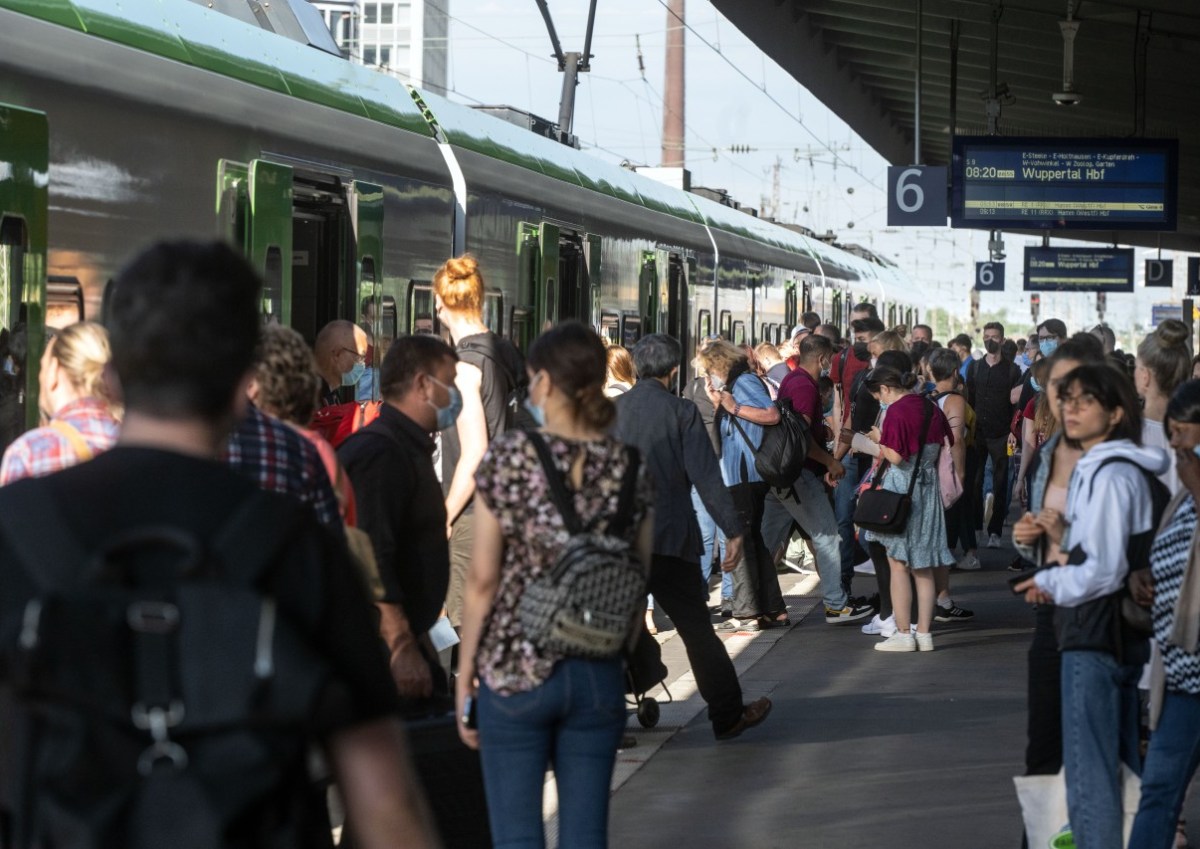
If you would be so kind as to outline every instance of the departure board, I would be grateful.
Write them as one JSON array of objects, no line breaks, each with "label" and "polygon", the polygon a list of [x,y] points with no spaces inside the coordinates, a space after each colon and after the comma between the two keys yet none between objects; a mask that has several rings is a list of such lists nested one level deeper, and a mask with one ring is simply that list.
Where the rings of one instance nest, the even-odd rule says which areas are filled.
[{"label": "departure board", "polygon": [[1026,247],[1025,252],[1024,290],[1031,291],[1134,292],[1134,253],[1132,249],[1110,248],[1042,248]]},{"label": "departure board", "polygon": [[1174,140],[1065,139],[1010,137],[957,137],[953,141],[951,226],[967,228],[1034,229],[1175,230],[1176,216],[1178,143]]}]

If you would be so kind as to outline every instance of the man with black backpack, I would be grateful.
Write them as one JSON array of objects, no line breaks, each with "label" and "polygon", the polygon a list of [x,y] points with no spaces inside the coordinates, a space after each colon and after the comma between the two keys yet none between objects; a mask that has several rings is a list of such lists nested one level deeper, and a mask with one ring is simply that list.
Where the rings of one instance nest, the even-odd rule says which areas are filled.
[{"label": "man with black backpack", "polygon": [[321,747],[330,760],[360,846],[437,846],[408,763],[393,685],[383,662],[366,594],[342,543],[319,526],[311,508],[287,496],[265,491],[216,460],[221,446],[244,407],[259,327],[260,282],[248,264],[228,246],[181,243],[155,246],[136,260],[112,283],[108,320],[114,370],[126,410],[117,447],[98,459],[47,478],[22,481],[0,491],[0,821],[4,846],[104,849],[122,847],[329,847],[331,834],[322,787],[309,772],[315,747]]},{"label": "man with black backpack", "polygon": [[817,378],[834,357],[833,345],[826,337],[810,334],[800,343],[800,364],[782,383],[779,390],[780,401],[787,400],[812,431],[808,446],[808,460],[792,486],[783,490],[776,489],[766,503],[763,522],[766,542],[774,551],[783,543],[778,532],[766,528],[789,528],[793,519],[813,541],[816,564],[821,580],[826,622],[830,624],[845,624],[869,617],[875,612],[871,606],[852,603],[842,579],[839,529],[832,505],[825,491],[825,484],[835,487],[846,473],[842,463],[826,450],[824,415]]}]

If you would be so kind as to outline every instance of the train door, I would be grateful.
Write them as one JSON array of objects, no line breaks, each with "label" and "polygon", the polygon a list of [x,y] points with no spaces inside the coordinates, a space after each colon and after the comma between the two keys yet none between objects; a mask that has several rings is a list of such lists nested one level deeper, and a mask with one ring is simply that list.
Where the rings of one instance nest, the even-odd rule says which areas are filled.
[{"label": "train door", "polygon": [[[784,312],[784,324],[786,331],[790,333],[791,328],[795,327],[798,323],[799,304],[798,299],[799,295],[796,281],[790,280],[785,283]],[[806,284],[804,294],[807,299],[807,286]]]},{"label": "train door", "polygon": [[38,423],[37,384],[38,366],[44,339],[48,197],[48,122],[44,113],[0,104],[0,452],[22,432]]},{"label": "train door", "polygon": [[522,223],[519,230],[518,259],[520,268],[517,301],[512,307],[510,337],[522,350],[526,349],[538,332],[560,321],[575,319],[587,322],[598,305],[598,298],[594,296],[589,283],[589,263],[595,263],[598,271],[599,239],[585,240],[581,234],[570,232],[564,233],[559,226],[544,222],[538,225]]},{"label": "train door", "polygon": [[629,348],[642,334],[658,332],[658,316],[661,308],[657,257],[655,252],[646,250],[643,254],[639,274],[638,299],[639,311],[638,331],[636,335],[626,332],[627,339],[622,341]]},{"label": "train door", "polygon": [[690,325],[688,318],[688,286],[689,276],[683,259],[678,253],[670,253],[668,259],[668,296],[666,333],[675,338],[681,346],[680,374],[686,376],[687,372],[687,363],[690,359],[691,341],[689,337]]},{"label": "train door", "polygon": [[589,320],[589,324],[595,329],[600,330],[602,325],[601,313],[602,295],[601,289],[602,273],[602,260],[603,254],[601,237],[596,235],[589,235],[585,241],[585,256],[586,286]]},{"label": "train door", "polygon": [[265,320],[291,323],[292,253],[291,213],[292,207],[292,168],[258,159],[246,164],[220,160],[218,168],[219,205],[226,234],[242,248],[247,258],[263,280],[261,308]]},{"label": "train door", "polygon": [[581,235],[573,233],[560,233],[558,243],[558,260],[556,304],[557,308],[553,323],[574,319],[587,323],[591,310],[590,288],[588,284],[588,246]]}]

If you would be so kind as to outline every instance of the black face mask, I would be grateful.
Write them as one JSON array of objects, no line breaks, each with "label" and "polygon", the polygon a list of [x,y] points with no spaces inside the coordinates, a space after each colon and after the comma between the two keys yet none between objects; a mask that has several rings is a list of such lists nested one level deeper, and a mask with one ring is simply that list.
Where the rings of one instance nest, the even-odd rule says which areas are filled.
[{"label": "black face mask", "polygon": [[852,351],[856,359],[863,362],[869,362],[870,358],[870,354],[868,348],[868,344],[865,342],[855,342],[852,347]]},{"label": "black face mask", "polygon": [[991,354],[995,354],[999,353],[1001,345],[999,341],[992,339],[987,339],[984,343],[987,353]]}]

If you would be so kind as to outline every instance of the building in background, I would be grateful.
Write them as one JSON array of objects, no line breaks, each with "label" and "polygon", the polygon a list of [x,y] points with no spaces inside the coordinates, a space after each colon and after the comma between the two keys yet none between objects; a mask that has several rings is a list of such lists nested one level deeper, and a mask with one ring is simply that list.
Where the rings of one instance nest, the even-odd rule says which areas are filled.
[{"label": "building in background", "polygon": [[322,13],[338,45],[353,63],[384,67],[416,87],[439,94],[446,94],[448,59],[448,0],[310,0]]}]

